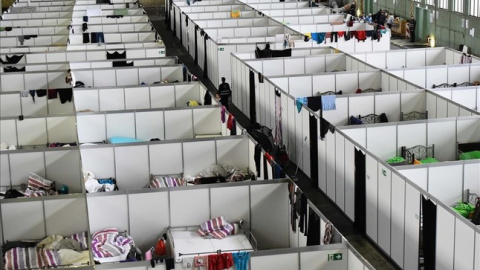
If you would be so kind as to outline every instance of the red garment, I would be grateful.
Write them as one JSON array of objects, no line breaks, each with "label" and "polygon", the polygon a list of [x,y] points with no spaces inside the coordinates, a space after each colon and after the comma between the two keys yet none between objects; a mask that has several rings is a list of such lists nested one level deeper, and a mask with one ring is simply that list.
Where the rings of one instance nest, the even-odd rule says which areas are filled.
[{"label": "red garment", "polygon": [[227,122],[227,128],[230,130],[232,130],[233,126],[233,120],[234,118],[232,114],[230,112]]},{"label": "red garment", "polygon": [[355,33],[356,40],[357,38],[360,41],[365,41],[367,37],[366,36],[366,31],[362,30],[357,30]]},{"label": "red garment", "polygon": [[340,38],[344,36],[345,32],[346,31],[338,31],[338,35]]},{"label": "red garment", "polygon": [[217,254],[209,255],[208,258],[208,270],[220,270],[227,269],[231,268],[234,264],[232,255],[229,253],[223,253],[221,254]]}]

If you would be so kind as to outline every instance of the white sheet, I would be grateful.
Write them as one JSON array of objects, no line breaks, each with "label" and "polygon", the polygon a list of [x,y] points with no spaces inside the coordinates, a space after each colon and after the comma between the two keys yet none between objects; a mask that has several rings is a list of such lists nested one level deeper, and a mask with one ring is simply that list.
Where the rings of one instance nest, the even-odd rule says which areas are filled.
[{"label": "white sheet", "polygon": [[[171,230],[171,234],[174,242],[175,248],[175,258],[178,263],[182,260],[178,253],[186,254],[184,253],[201,253],[208,252],[203,255],[210,253],[212,254],[217,252],[217,250],[248,250],[252,251],[254,250],[251,244],[246,235],[242,233],[234,235],[231,235],[223,239],[203,238],[197,235],[196,231],[179,231]],[[186,255],[187,256],[193,256],[196,254]]]}]

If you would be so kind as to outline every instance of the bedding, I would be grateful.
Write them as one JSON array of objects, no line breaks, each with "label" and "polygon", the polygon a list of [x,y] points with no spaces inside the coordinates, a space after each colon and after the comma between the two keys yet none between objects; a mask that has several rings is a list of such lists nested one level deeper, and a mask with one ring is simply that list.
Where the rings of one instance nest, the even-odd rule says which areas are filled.
[{"label": "bedding", "polygon": [[124,143],[141,142],[143,142],[143,140],[135,139],[136,138],[122,137],[111,137],[109,140],[111,144]]},{"label": "bedding", "polygon": [[86,240],[87,232],[81,232],[70,236],[64,237],[60,235],[52,235],[45,238],[39,242],[33,241],[25,241],[7,242],[2,248],[5,264],[4,268],[8,270],[57,267],[61,266],[74,265],[76,266],[89,264],[90,260],[90,256]]},{"label": "bedding", "polygon": [[190,230],[178,230],[170,228],[169,230],[171,249],[176,262],[182,262],[184,258],[193,258],[194,255],[200,255],[215,254],[220,250],[225,252],[242,250],[245,251],[255,251],[254,247],[246,234],[240,234],[230,235],[222,239],[210,238],[205,238],[198,235],[196,231]]},{"label": "bedding", "polygon": [[97,232],[92,235],[92,251],[95,262],[103,263],[116,262],[128,260],[139,260],[135,255],[133,258],[130,255],[134,252],[138,252],[135,246],[133,239],[128,235],[124,232],[120,232],[117,228],[107,228]]},{"label": "bedding", "polygon": [[459,159],[462,160],[479,159],[480,159],[480,150],[473,150],[475,151],[463,152],[464,153],[460,154]]}]

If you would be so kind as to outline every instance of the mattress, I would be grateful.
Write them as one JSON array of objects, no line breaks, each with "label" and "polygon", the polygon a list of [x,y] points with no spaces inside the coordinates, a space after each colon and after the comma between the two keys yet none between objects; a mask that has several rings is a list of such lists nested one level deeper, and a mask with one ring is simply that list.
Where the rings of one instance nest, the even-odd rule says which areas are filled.
[{"label": "mattress", "polygon": [[171,234],[175,247],[175,258],[177,262],[182,260],[178,253],[189,254],[184,256],[192,256],[197,255],[194,253],[211,254],[215,253],[219,250],[225,250],[226,252],[240,250],[254,250],[246,235],[242,233],[234,235],[230,235],[224,239],[204,238],[200,237],[195,231],[179,231],[171,230]]}]

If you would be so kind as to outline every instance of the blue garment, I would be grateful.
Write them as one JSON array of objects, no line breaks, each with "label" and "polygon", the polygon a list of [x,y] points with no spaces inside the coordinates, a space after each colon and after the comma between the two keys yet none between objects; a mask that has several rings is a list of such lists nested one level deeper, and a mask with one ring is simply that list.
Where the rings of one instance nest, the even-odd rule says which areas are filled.
[{"label": "blue garment", "polygon": [[322,110],[325,111],[332,110],[336,110],[336,95],[324,95],[326,96],[322,96]]},{"label": "blue garment", "polygon": [[308,105],[307,98],[305,97],[299,97],[301,98],[296,98],[296,104],[298,113],[300,112],[303,106],[304,105]]},{"label": "blue garment", "polygon": [[233,260],[236,268],[238,270],[247,270],[248,266],[248,263],[250,256],[249,252],[240,252],[236,253],[232,253]]},{"label": "blue garment", "polygon": [[324,41],[326,33],[311,33],[312,37],[312,39],[316,41],[318,43],[316,44],[320,44]]}]

